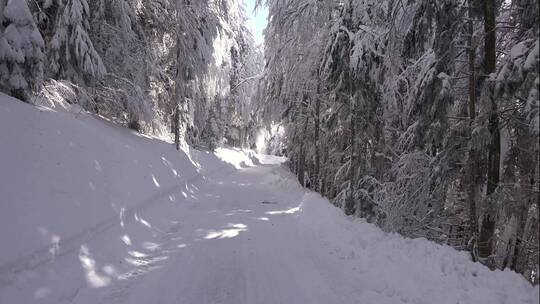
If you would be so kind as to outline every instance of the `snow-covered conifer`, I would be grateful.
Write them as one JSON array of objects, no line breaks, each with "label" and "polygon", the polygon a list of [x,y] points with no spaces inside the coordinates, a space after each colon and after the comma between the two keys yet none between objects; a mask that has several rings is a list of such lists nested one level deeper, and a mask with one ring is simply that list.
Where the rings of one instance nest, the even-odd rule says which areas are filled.
[{"label": "snow-covered conifer", "polygon": [[0,12],[3,18],[0,18],[7,26],[0,25],[0,88],[10,94],[23,100],[28,100],[30,93],[41,85],[43,74],[43,54],[44,42],[41,35],[38,30],[28,6],[25,0],[8,0],[5,6]]},{"label": "snow-covered conifer", "polygon": [[50,42],[49,53],[51,57],[49,60],[49,66],[54,74],[61,78],[65,78],[78,81],[87,77],[99,78],[106,74],[106,69],[99,54],[98,54],[88,33],[90,26],[89,19],[91,14],[87,0],[58,0],[56,4],[58,5],[58,13],[53,36]]}]

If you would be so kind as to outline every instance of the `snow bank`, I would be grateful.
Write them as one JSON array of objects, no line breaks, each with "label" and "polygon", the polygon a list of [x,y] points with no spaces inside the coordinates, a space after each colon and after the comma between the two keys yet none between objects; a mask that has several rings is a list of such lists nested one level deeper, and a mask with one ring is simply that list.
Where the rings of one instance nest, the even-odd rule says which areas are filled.
[{"label": "snow bank", "polygon": [[[324,242],[332,253],[338,255],[340,259],[346,261],[357,275],[358,288],[367,291],[362,294],[363,303],[436,303],[441,304],[472,303],[478,304],[507,303],[539,303],[539,287],[533,287],[520,275],[511,271],[490,270],[481,264],[472,262],[469,253],[457,251],[449,246],[440,245],[422,238],[408,239],[394,233],[385,233],[374,225],[366,222],[362,219],[353,219],[344,215],[342,211],[317,194],[307,192],[299,206],[298,219],[307,230],[313,230]],[[389,298],[395,298],[395,301],[387,302]]]},{"label": "snow bank", "polygon": [[229,167],[211,154],[195,151],[177,152],[171,144],[138,134],[128,129],[120,128],[105,120],[69,107],[36,107],[26,104],[0,93],[0,197],[0,239],[2,243],[0,254],[0,272],[12,271],[45,262],[66,250],[78,248],[80,241],[120,223],[131,213],[148,208],[162,197],[166,198],[191,181],[202,178],[204,173]]}]

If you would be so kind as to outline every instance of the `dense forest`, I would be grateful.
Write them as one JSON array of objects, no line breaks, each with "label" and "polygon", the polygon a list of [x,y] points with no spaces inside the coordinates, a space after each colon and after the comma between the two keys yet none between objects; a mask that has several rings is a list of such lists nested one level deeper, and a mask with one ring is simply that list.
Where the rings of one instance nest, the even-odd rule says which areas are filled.
[{"label": "dense forest", "polygon": [[255,122],[251,114],[250,99],[262,66],[262,51],[254,46],[252,35],[245,26],[245,13],[238,1],[222,0],[218,1],[162,0],[151,1],[129,0],[39,0],[35,1],[5,0],[0,2],[1,37],[0,42],[1,77],[0,88],[11,95],[32,103],[41,103],[61,99],[69,103],[76,103],[91,111],[141,132],[157,134],[168,134],[169,130],[176,128],[179,141],[214,147],[221,144],[226,138],[231,145],[243,145],[249,136],[247,132]]},{"label": "dense forest", "polygon": [[268,130],[269,153],[284,155],[300,184],[323,195],[348,215],[363,218],[386,231],[412,238],[421,237],[471,253],[472,259],[495,269],[513,269],[537,285],[539,281],[539,162],[539,5],[537,0],[257,0],[258,7],[267,6],[269,13],[264,46],[256,46],[247,25],[243,0],[0,0],[0,91],[29,103],[42,105],[58,101],[73,104],[142,133],[175,138],[177,147],[184,144],[213,150],[221,146],[253,148],[259,131]]},{"label": "dense forest", "polygon": [[266,35],[266,64],[264,88],[260,94],[265,106],[264,118],[284,124],[283,140],[290,167],[297,175],[300,183],[328,197],[347,214],[364,218],[386,230],[410,237],[422,237],[471,252],[474,259],[498,269],[510,268],[524,275],[533,282],[538,282],[539,238],[539,81],[538,2],[533,0],[502,1],[486,0],[399,1],[395,0],[301,1],[277,1],[269,1],[270,19]]}]

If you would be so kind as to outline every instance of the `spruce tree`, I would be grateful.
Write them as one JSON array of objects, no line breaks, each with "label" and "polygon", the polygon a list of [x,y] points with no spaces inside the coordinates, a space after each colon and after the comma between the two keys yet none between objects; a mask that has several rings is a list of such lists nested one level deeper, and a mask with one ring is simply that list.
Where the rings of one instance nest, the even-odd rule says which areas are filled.
[{"label": "spruce tree", "polygon": [[2,18],[7,27],[0,26],[0,89],[15,97],[25,101],[29,101],[30,93],[38,88],[41,84],[43,76],[43,54],[44,42],[41,35],[38,30],[28,6],[25,0],[8,0],[4,8],[0,11]]}]

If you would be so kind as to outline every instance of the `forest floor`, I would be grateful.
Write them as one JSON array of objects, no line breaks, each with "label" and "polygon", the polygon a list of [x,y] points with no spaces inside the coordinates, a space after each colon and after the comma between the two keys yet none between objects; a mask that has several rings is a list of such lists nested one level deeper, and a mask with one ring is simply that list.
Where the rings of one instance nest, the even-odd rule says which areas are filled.
[{"label": "forest floor", "polygon": [[[470,259],[468,254],[421,239],[407,239],[395,234],[389,234],[362,220],[349,218],[325,199],[300,187],[295,178],[282,164],[285,159],[232,149],[221,149],[215,154],[194,150],[176,152],[170,143],[141,136],[93,116],[62,108],[33,108],[0,95],[0,144],[0,291],[0,303],[83,303],[268,304],[341,303],[385,304],[396,303],[431,304],[538,303],[539,291],[519,275],[508,271],[492,271]],[[18,132],[6,132],[16,126]]]}]

